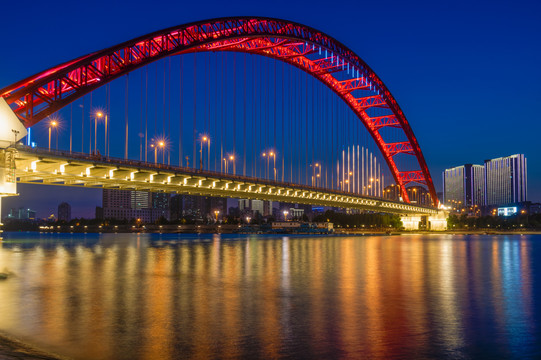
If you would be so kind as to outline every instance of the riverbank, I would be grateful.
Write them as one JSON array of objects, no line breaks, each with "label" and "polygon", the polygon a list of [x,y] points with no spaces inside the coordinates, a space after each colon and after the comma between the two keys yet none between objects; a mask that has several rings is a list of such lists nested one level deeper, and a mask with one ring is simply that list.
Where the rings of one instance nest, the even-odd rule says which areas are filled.
[{"label": "riverbank", "polygon": [[67,360],[67,358],[48,353],[33,346],[12,338],[3,333],[0,333],[0,360],[7,360],[15,359],[20,360]]}]

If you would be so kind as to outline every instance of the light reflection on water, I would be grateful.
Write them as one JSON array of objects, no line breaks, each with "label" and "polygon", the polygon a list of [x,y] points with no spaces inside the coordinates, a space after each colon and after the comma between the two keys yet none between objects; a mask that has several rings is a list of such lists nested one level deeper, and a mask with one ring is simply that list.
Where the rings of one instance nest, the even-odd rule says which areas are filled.
[{"label": "light reflection on water", "polygon": [[540,319],[536,281],[540,275],[534,261],[541,256],[541,236],[482,236],[418,235],[362,237],[278,237],[247,235],[199,235],[69,234],[8,234],[0,245],[0,271],[6,269],[16,274],[0,284],[0,330],[37,344],[54,352],[81,359],[271,358],[500,358],[541,358],[541,334],[537,324]]}]

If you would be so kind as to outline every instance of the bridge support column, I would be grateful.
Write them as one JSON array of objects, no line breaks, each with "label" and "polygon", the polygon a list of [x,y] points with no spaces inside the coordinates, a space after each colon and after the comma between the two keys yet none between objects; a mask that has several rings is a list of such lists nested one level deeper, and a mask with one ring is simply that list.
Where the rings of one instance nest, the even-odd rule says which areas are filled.
[{"label": "bridge support column", "polygon": [[429,216],[428,220],[429,222],[429,226],[430,230],[437,231],[442,231],[447,229],[447,222],[448,212],[441,210],[439,210],[437,214]]},{"label": "bridge support column", "polygon": [[437,214],[433,215],[402,215],[401,219],[403,226],[406,230],[424,230],[441,231],[446,230],[447,226],[447,219],[448,213],[444,211],[439,210]]},{"label": "bridge support column", "polygon": [[402,223],[405,230],[418,230],[420,229],[420,225],[423,219],[422,220],[423,215],[402,215],[401,218]]},{"label": "bridge support column", "polygon": [[12,148],[7,149],[0,149],[0,228],[2,225],[2,211],[1,213],[2,198],[8,196],[14,196],[18,195],[17,191],[15,171],[15,158],[16,150]]},{"label": "bridge support column", "polygon": [[0,226],[2,225],[1,202],[2,197],[9,196],[13,196],[17,195],[16,187],[15,164],[15,156],[16,152],[15,145],[19,140],[27,135],[27,130],[3,98],[0,96]]}]

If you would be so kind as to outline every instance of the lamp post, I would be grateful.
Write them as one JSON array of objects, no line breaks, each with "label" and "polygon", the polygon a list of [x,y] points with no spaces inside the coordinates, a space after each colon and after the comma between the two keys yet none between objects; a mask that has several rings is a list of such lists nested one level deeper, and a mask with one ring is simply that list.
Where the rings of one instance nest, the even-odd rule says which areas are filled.
[{"label": "lamp post", "polygon": [[204,169],[203,168],[203,143],[208,142],[208,146],[209,146],[208,152],[210,153],[210,139],[206,136],[204,135],[201,140],[200,153],[200,170]]},{"label": "lamp post", "polygon": [[49,152],[51,149],[51,131],[52,127],[55,127],[55,129],[57,125],[57,121],[53,120],[52,120],[49,125],[48,131],[49,139],[48,146]]},{"label": "lamp post", "polygon": [[158,142],[159,147],[161,148],[162,154],[162,165],[165,161],[165,141],[162,140]]},{"label": "lamp post", "polygon": [[94,121],[95,119],[94,137],[94,152],[97,152],[97,124],[98,118],[99,118],[103,117],[103,113],[100,111],[99,111],[95,114]]},{"label": "lamp post", "polygon": [[284,221],[287,221],[287,215],[290,213],[286,210],[284,210],[283,213],[284,217]]},{"label": "lamp post", "polygon": [[274,181],[276,181],[276,153],[273,151],[272,150],[269,154],[269,160],[270,162],[270,157],[273,157],[273,171]]},{"label": "lamp post", "polygon": [[218,221],[218,216],[220,212],[219,210],[215,210],[214,212],[216,219],[216,224]]},{"label": "lamp post", "polygon": [[264,177],[267,178],[268,164],[268,160],[266,152],[263,152],[262,155],[264,157],[264,161],[267,160],[267,166],[265,168]]},{"label": "lamp post", "polygon": [[251,217],[247,216],[246,219],[247,224],[250,224],[251,220]]},{"label": "lamp post", "polygon": [[150,145],[154,150],[154,156],[155,164],[157,164],[157,146],[154,145],[156,144],[152,144]]},{"label": "lamp post", "polygon": [[105,135],[105,156],[108,156],[108,150],[109,152],[108,143],[108,116],[109,115],[105,114],[105,127],[104,131]]},{"label": "lamp post", "polygon": [[230,155],[229,158],[229,159],[233,164],[233,174],[236,174],[236,165],[234,159],[235,161],[235,159],[234,155]]}]

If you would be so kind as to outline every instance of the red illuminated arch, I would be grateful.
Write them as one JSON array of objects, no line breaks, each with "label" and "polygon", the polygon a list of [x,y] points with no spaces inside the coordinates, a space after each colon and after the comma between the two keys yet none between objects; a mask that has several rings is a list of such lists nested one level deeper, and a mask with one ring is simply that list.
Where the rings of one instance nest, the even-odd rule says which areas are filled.
[{"label": "red illuminated arch", "polygon": [[[192,52],[211,51],[238,51],[272,57],[296,66],[320,80],[342,98],[356,114],[372,136],[384,157],[405,200],[409,201],[405,186],[411,182],[427,184],[435,206],[438,201],[433,183],[420,147],[406,118],[396,101],[381,80],[358,55],[331,37],[310,27],[284,20],[256,17],[237,17],[207,20],[166,29],[131,40],[104,50],[89,54],[42,72],[0,90],[0,94],[28,128],[70,103],[101,86],[144,65],[168,56]],[[400,153],[412,155],[418,160],[418,169],[399,169],[393,157]],[[386,127],[401,129],[407,140],[399,142],[385,142],[380,130]],[[370,115],[371,108],[387,109],[384,116]]]}]

